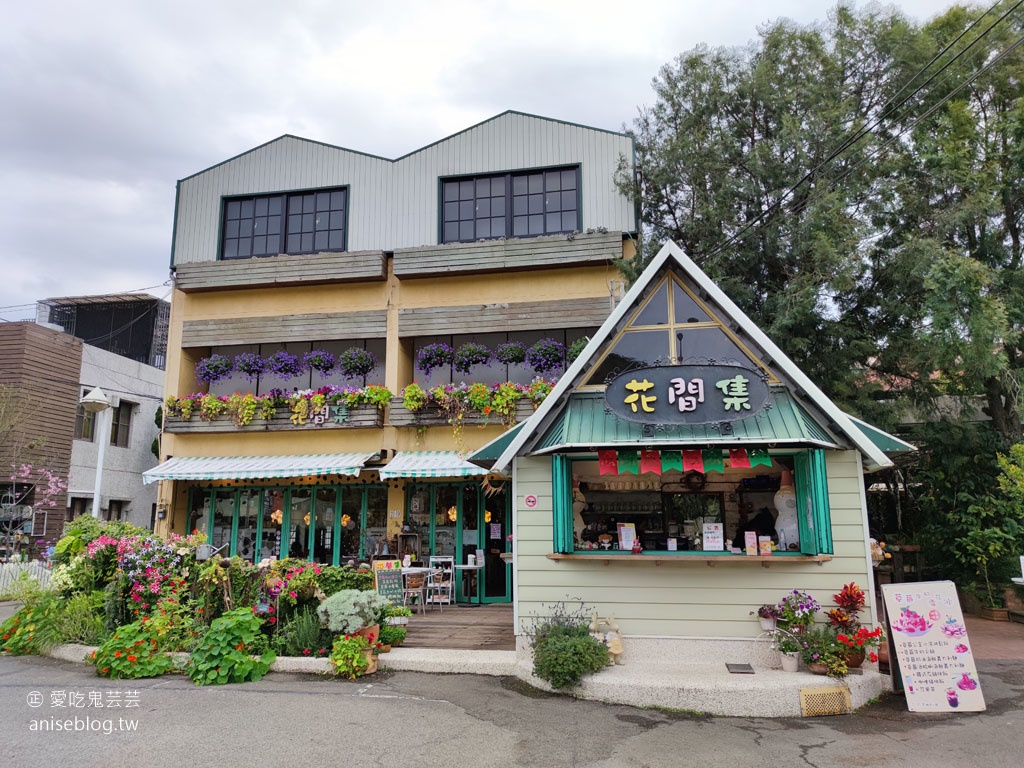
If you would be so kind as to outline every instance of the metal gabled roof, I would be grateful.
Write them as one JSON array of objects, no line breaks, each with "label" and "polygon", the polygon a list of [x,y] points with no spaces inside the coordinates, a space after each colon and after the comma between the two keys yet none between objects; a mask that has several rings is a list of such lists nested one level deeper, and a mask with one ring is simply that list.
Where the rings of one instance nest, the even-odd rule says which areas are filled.
[{"label": "metal gabled roof", "polygon": [[598,392],[578,392],[571,395],[565,408],[542,437],[532,452],[538,454],[561,450],[589,450],[597,448],[633,446],[640,447],[702,447],[720,445],[724,447],[771,444],[777,446],[839,448],[839,444],[808,414],[784,387],[772,388],[770,403],[765,410],[749,417],[729,423],[732,431],[723,431],[719,424],[669,425],[654,428],[620,418],[607,410],[603,394]]}]

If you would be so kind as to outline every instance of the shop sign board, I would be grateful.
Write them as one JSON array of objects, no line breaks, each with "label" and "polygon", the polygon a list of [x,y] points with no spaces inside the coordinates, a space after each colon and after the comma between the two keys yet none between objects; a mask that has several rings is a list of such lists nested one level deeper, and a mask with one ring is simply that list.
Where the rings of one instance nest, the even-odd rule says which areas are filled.
[{"label": "shop sign board", "polygon": [[891,647],[895,652],[909,712],[982,711],[986,708],[962,611],[953,581],[882,584]]},{"label": "shop sign board", "polygon": [[657,424],[702,424],[727,422],[746,418],[763,410],[770,401],[770,389],[761,372],[737,365],[682,365],[641,368],[619,375],[607,384],[605,394],[606,404],[615,415],[628,421]]}]

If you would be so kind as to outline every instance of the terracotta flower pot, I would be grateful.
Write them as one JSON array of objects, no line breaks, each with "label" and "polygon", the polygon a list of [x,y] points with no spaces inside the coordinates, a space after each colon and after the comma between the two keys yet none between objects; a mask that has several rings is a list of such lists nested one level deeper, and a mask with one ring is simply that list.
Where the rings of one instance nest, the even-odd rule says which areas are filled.
[{"label": "terracotta flower pot", "polygon": [[378,668],[378,659],[377,654],[374,653],[372,649],[367,649],[363,652],[365,653],[368,665],[366,670],[361,674],[366,675],[376,673]]},{"label": "terracotta flower pot", "polygon": [[866,657],[865,651],[861,650],[856,650],[850,649],[845,652],[844,657],[848,668],[852,669],[861,667]]},{"label": "terracotta flower pot", "polygon": [[809,671],[814,674],[823,676],[827,674],[828,670],[827,665],[823,662],[815,662],[807,665]]},{"label": "terracotta flower pot", "polygon": [[369,626],[358,629],[355,634],[366,638],[371,644],[377,642],[380,636],[380,628],[379,624]]}]

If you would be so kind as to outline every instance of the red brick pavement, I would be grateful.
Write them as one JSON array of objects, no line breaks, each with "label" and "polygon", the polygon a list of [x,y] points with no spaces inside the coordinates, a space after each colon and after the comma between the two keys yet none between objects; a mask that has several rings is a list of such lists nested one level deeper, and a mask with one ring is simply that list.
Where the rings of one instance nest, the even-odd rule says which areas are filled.
[{"label": "red brick pavement", "polygon": [[1003,659],[1024,660],[1024,623],[985,620],[974,616],[964,616],[973,656],[977,659]]}]

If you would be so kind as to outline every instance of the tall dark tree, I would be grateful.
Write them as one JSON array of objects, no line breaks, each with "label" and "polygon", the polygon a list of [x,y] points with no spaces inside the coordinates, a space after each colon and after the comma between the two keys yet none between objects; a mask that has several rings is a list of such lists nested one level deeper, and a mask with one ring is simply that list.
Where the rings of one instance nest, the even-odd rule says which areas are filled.
[{"label": "tall dark tree", "polygon": [[[833,397],[868,416],[887,421],[878,403],[892,403],[894,391],[918,403],[935,402],[940,395],[984,395],[995,428],[1008,440],[1020,439],[1020,340],[1024,298],[1020,271],[1021,137],[1024,126],[1019,53],[996,60],[1020,35],[1020,20],[1012,14],[987,30],[1012,3],[1008,2],[971,27],[983,10],[955,8],[921,28],[892,9],[836,7],[823,24],[804,28],[782,20],[760,30],[758,41],[743,49],[694,49],[663,68],[654,82],[656,103],[642,110],[634,126],[639,162],[638,184],[647,253],[673,238]],[[931,78],[969,45],[968,53]]]}]

